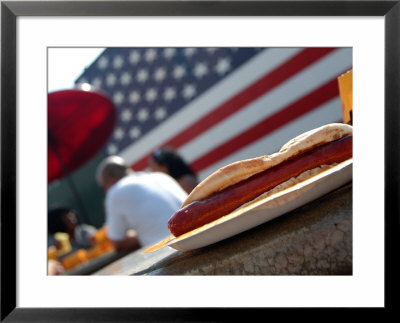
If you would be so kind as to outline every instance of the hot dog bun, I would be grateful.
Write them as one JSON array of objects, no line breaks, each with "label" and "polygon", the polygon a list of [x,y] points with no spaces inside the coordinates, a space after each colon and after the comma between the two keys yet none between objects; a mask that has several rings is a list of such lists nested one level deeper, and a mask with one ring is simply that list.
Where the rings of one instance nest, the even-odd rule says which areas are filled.
[{"label": "hot dog bun", "polygon": [[219,169],[210,175],[195,187],[182,204],[181,208],[195,201],[201,201],[218,192],[224,189],[281,163],[299,154],[319,146],[339,139],[348,135],[352,134],[352,126],[340,123],[332,123],[309,131],[298,136],[292,139],[282,146],[279,152],[270,155],[266,155],[255,158],[235,162]]}]

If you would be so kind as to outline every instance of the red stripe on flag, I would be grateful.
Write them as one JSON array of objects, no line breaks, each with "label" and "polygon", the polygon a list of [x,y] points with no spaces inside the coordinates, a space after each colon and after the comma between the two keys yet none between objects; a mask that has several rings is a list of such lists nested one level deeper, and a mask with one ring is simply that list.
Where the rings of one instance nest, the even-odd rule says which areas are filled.
[{"label": "red stripe on flag", "polygon": [[[259,97],[271,90],[278,85],[291,77],[309,65],[335,50],[337,48],[307,48],[302,51],[261,78],[211,111],[210,113],[199,119],[181,132],[160,146],[170,146],[177,149],[190,141],[224,119],[228,117]],[[146,169],[150,155],[151,154],[147,154],[131,166],[135,170]]]},{"label": "red stripe on flag", "polygon": [[191,165],[196,172],[198,172],[204,169],[244,147],[249,144],[263,137],[304,114],[309,112],[316,108],[325,102],[333,98],[339,94],[337,79],[335,78],[326,84],[295,102],[258,123],[256,125],[232,138],[221,145],[215,148],[193,162]]}]

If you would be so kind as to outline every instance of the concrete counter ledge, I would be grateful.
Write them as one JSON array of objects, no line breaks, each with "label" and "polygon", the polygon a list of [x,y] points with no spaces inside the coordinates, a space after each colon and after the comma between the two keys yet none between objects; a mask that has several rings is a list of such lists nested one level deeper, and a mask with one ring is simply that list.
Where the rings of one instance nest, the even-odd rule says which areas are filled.
[{"label": "concrete counter ledge", "polygon": [[352,275],[352,184],[350,183],[306,205],[252,229],[225,240],[203,248],[186,252],[182,252],[167,247],[152,253],[144,253],[141,249],[126,256],[96,272],[95,275]]}]

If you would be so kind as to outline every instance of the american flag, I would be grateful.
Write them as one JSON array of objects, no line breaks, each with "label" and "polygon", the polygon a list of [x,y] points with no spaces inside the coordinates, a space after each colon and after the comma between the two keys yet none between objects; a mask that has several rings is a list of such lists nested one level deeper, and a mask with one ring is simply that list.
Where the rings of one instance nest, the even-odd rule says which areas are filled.
[{"label": "american flag", "polygon": [[107,155],[117,154],[123,157],[134,170],[146,170],[149,157],[154,150],[163,146],[169,146],[176,149],[198,174],[200,181],[219,168],[232,162],[276,152],[285,142],[303,132],[328,123],[342,121],[342,108],[336,77],[352,68],[352,48],[197,48],[108,48],[85,70],[75,83],[89,83],[105,92],[113,101],[116,107],[118,120],[113,133],[103,149]]}]

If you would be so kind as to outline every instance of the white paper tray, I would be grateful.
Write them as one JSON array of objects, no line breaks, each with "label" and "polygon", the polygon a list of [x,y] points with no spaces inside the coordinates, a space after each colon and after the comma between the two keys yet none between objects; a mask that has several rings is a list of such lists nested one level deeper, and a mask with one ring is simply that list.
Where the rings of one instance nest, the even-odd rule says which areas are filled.
[{"label": "white paper tray", "polygon": [[172,236],[159,243],[159,247],[168,246],[181,251],[186,251],[206,246],[228,238],[266,222],[306,204],[336,189],[352,180],[352,158],[307,180],[278,193],[270,196],[248,205],[221,218],[176,238]]}]

